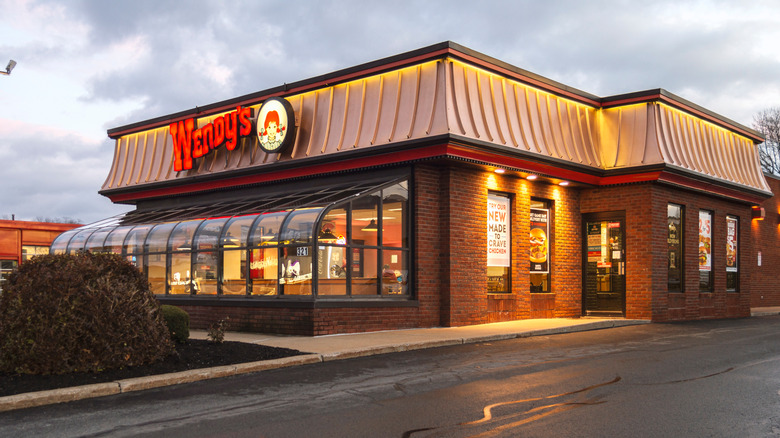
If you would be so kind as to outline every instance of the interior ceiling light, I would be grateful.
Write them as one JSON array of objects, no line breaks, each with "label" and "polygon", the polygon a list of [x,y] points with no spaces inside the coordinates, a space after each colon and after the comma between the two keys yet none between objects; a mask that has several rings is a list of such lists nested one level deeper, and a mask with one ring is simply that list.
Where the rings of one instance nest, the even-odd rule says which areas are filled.
[{"label": "interior ceiling light", "polygon": [[362,231],[378,231],[378,228],[375,220],[372,219],[368,225],[364,228],[363,227]]}]

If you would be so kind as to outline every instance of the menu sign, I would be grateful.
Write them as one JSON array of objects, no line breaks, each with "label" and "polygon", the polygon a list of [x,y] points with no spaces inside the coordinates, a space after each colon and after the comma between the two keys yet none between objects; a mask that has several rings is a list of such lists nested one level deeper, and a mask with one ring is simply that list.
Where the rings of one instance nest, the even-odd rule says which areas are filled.
[{"label": "menu sign", "polygon": [[509,208],[510,210],[509,198],[505,197],[489,195],[487,205],[487,266],[506,267],[510,267],[510,256],[509,233],[510,225]]},{"label": "menu sign", "polygon": [[737,244],[738,240],[737,231],[737,219],[733,217],[726,217],[727,224],[726,233],[727,242],[726,255],[726,272],[737,272],[738,269],[737,264],[737,250],[738,246]]},{"label": "menu sign", "polygon": [[707,211],[699,211],[699,246],[698,250],[699,260],[699,271],[711,271],[712,262],[711,243],[711,230],[712,214]]},{"label": "menu sign", "polygon": [[549,241],[548,237],[549,231],[549,209],[541,209],[531,208],[530,213],[530,273],[549,273]]}]

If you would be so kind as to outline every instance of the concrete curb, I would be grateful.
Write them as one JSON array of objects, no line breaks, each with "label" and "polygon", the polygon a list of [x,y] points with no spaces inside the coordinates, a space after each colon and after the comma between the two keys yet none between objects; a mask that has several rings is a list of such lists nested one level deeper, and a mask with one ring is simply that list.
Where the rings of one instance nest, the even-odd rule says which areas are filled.
[{"label": "concrete curb", "polygon": [[646,320],[608,320],[537,330],[464,337],[454,336],[450,338],[403,343],[395,345],[380,345],[322,354],[307,354],[271,360],[246,363],[135,378],[97,384],[20,394],[0,398],[0,412],[99,397],[217,378],[314,363],[384,354],[448,346],[505,340],[520,338],[570,333],[650,323]]},{"label": "concrete curb", "polygon": [[0,412],[73,401],[155,388],[210,379],[306,364],[322,362],[322,356],[318,354],[307,354],[285,358],[231,365],[135,378],[103,383],[27,393],[0,397]]}]

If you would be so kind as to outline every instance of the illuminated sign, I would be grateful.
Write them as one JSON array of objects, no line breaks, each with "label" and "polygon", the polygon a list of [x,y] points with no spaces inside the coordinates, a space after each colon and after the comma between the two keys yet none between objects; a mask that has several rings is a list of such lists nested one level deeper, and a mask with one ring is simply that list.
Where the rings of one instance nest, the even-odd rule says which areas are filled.
[{"label": "illuminated sign", "polygon": [[183,121],[175,122],[169,125],[170,134],[173,140],[174,154],[174,170],[179,171],[193,168],[193,159],[199,158],[218,148],[224,144],[228,150],[233,150],[237,146],[239,138],[250,135],[252,131],[252,125],[250,121],[251,113],[251,108],[243,108],[239,106],[236,110],[218,117],[211,122],[195,130],[195,118],[190,118]]},{"label": "illuminated sign", "polygon": [[256,123],[257,128],[256,131],[260,148],[267,153],[279,153],[284,151],[295,141],[295,118],[292,106],[289,102],[284,99],[278,98],[271,98],[264,102],[257,116]]},{"label": "illuminated sign", "polygon": [[253,125],[251,108],[238,106],[235,110],[217,117],[203,126],[196,128],[195,117],[169,124],[169,128],[173,143],[174,171],[192,169],[194,159],[202,157],[224,145],[228,151],[234,150],[238,144],[239,139],[257,132],[259,145],[266,153],[281,153],[295,140],[295,119],[292,107],[286,100],[279,98],[272,98],[264,102]]}]

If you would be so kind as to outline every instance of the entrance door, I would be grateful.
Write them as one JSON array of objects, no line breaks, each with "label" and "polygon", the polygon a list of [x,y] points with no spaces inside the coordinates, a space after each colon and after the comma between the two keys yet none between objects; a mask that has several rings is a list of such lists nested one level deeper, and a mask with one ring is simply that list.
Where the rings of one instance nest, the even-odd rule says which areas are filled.
[{"label": "entrance door", "polygon": [[583,315],[625,315],[625,265],[626,255],[624,225],[624,212],[583,215],[584,232],[583,239]]}]

